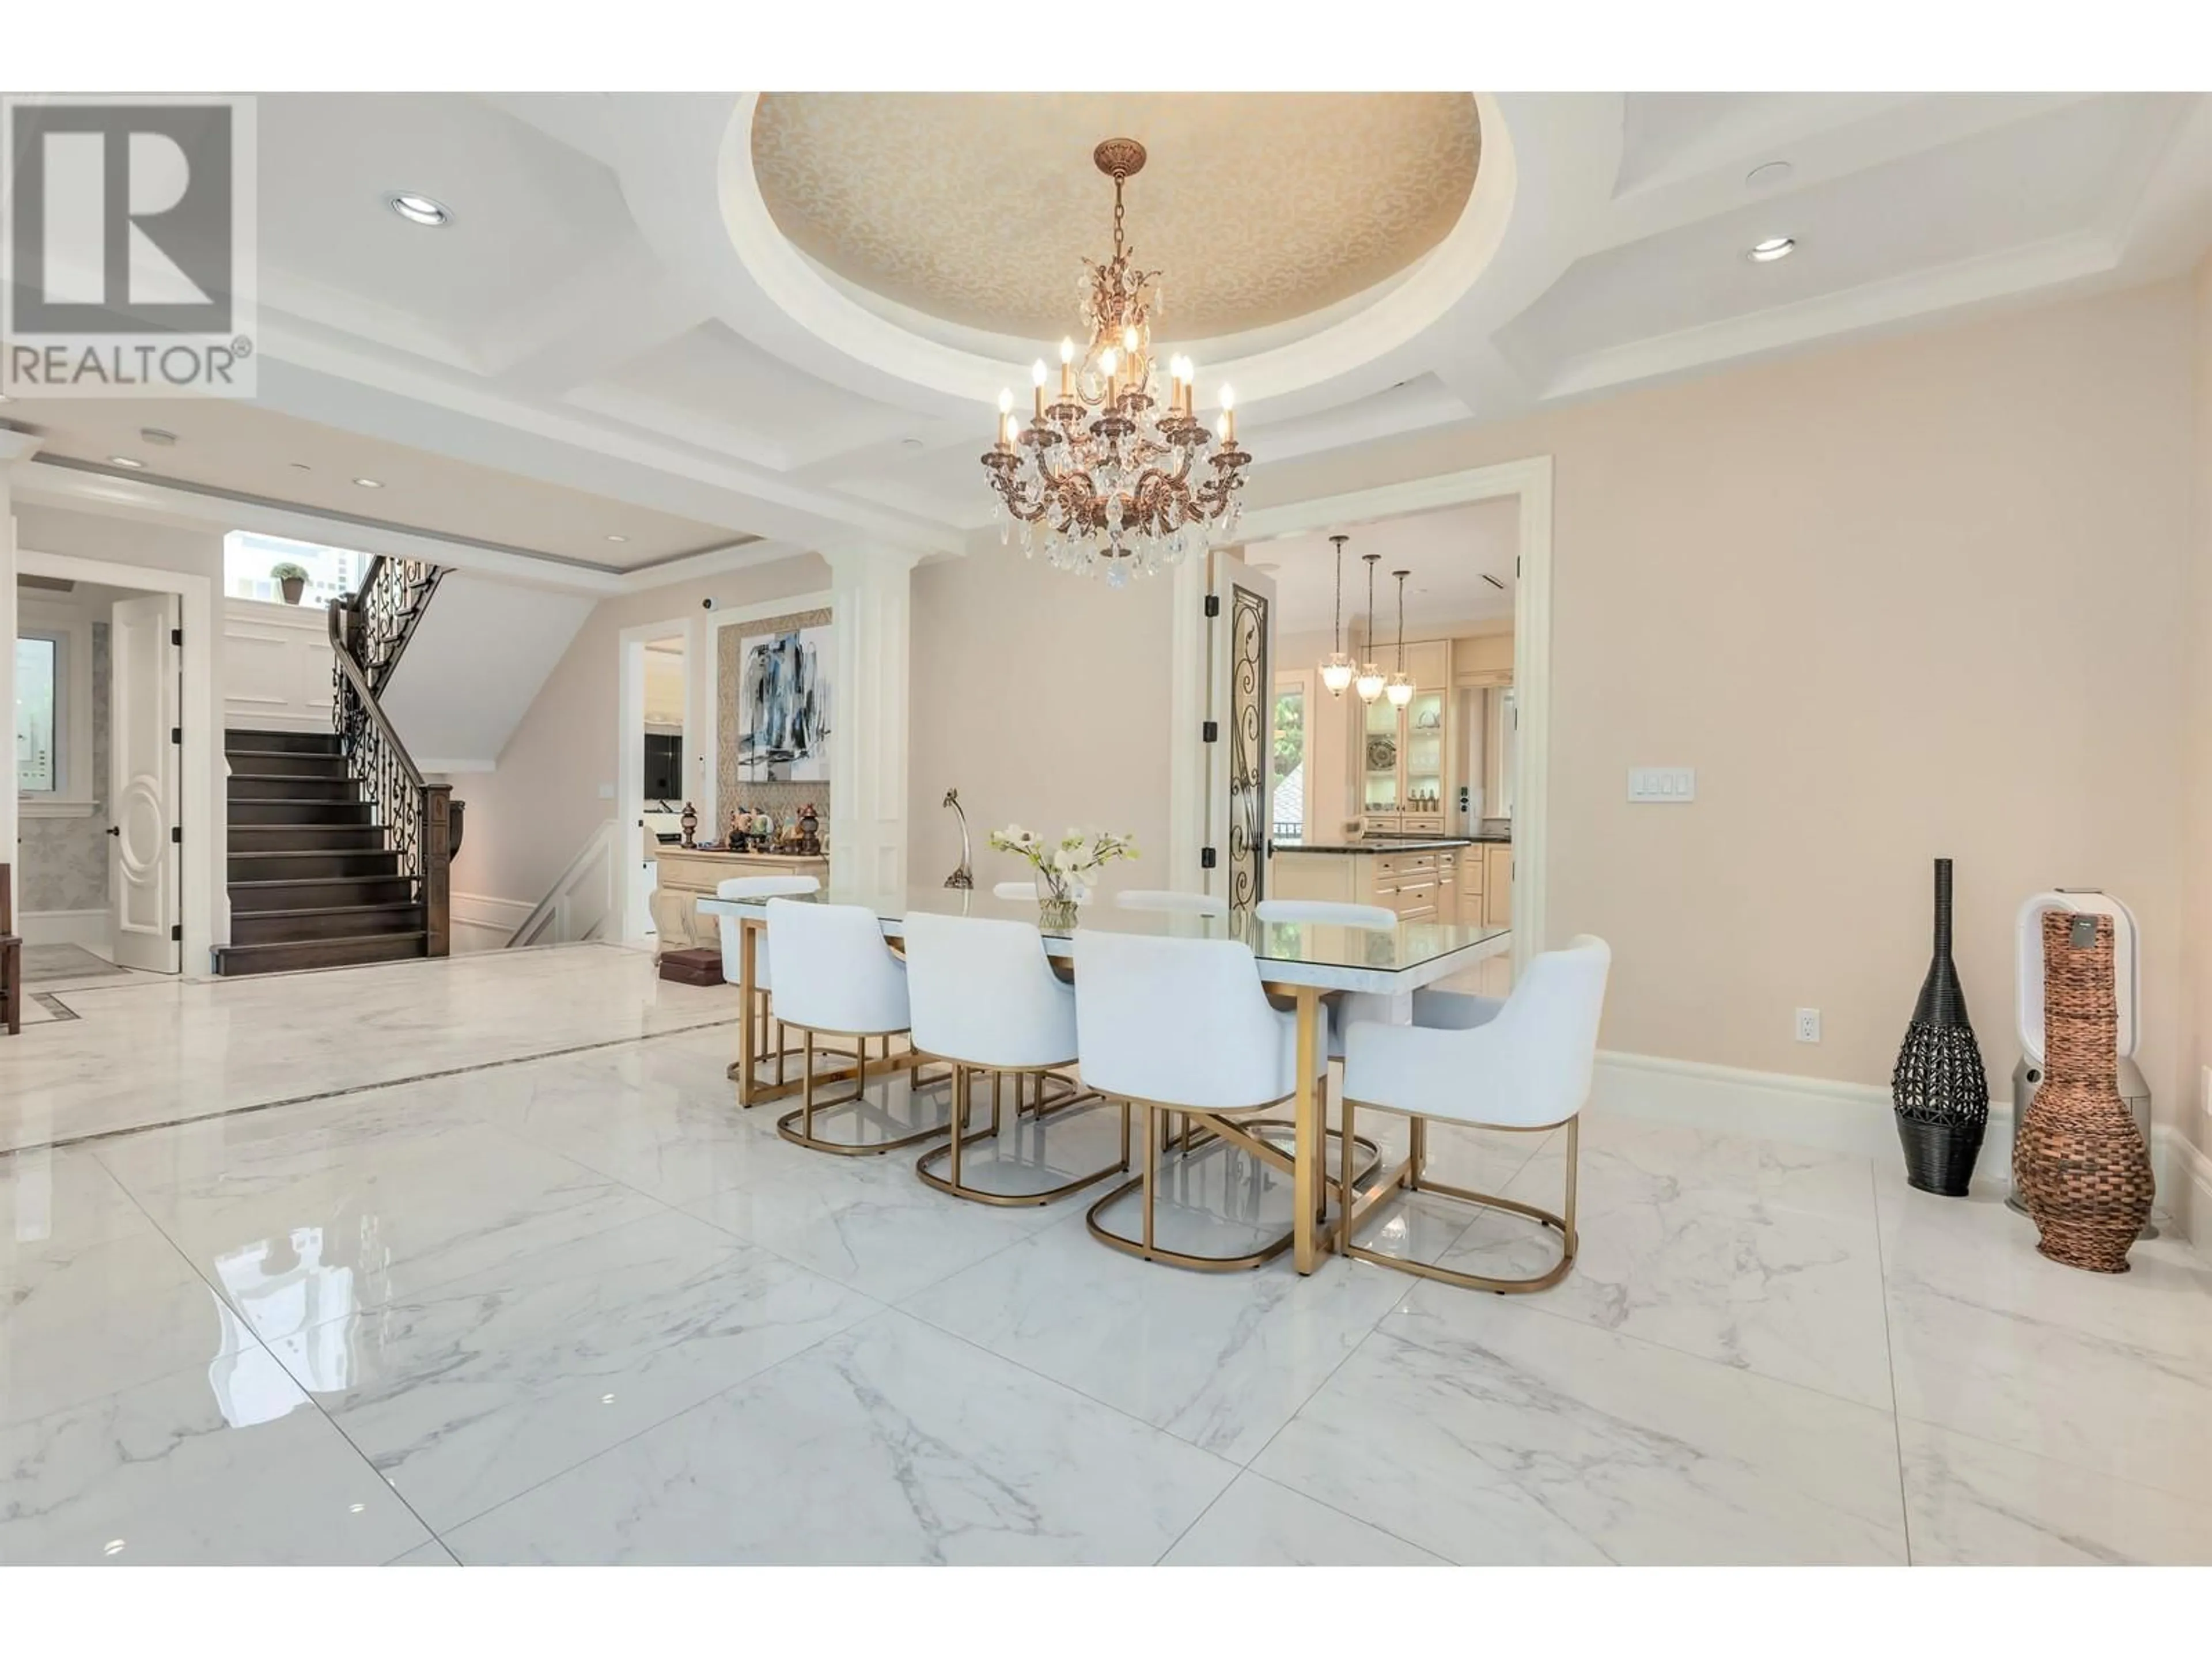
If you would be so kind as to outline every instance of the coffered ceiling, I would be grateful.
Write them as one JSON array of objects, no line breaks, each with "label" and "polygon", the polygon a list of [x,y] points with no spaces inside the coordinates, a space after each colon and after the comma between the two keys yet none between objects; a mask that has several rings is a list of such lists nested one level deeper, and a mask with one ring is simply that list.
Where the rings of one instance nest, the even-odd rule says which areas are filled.
[{"label": "coffered ceiling", "polygon": [[[0,421],[33,428],[53,456],[100,465],[146,423],[181,433],[153,468],[207,489],[277,498],[543,555],[552,580],[586,564],[647,583],[729,562],[854,547],[949,556],[991,532],[980,467],[996,393],[1072,325],[1079,257],[1109,246],[1111,191],[1089,161],[1100,137],[1127,133],[1152,149],[1128,194],[1129,234],[1142,263],[1164,267],[1164,344],[1200,356],[1201,412],[1231,381],[1254,464],[1376,444],[1833,341],[2182,272],[2212,243],[2212,101],[2199,94],[1046,94],[914,97],[567,94],[260,98],[260,401],[252,410],[0,404]],[[408,224],[385,204],[397,190],[429,194],[453,211],[444,227]],[[1760,265],[1746,251],[1771,235],[1796,239],[1791,258]],[[27,490],[64,494],[82,471],[47,466]],[[368,503],[349,481],[358,473],[386,482]]]}]

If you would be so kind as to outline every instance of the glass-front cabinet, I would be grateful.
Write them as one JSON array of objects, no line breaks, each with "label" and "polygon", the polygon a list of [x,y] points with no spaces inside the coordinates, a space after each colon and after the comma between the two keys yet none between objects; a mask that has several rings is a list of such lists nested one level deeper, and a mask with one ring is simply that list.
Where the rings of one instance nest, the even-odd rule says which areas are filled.
[{"label": "glass-front cabinet", "polygon": [[1364,828],[1369,832],[1441,834],[1445,829],[1453,784],[1451,750],[1452,702],[1449,643],[1443,641],[1407,643],[1405,665],[1416,690],[1403,710],[1381,697],[1363,710],[1361,791]]}]

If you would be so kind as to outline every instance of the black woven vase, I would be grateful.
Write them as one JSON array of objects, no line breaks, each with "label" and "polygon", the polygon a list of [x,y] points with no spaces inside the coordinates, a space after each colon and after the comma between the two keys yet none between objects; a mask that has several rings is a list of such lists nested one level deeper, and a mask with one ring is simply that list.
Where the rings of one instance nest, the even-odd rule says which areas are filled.
[{"label": "black woven vase", "polygon": [[1935,860],[1934,953],[1893,1073],[1893,1102],[1910,1185],[1945,1196],[1965,1196],[1987,1125],[1989,1097],[1986,1079],[1952,957],[1952,860]]}]

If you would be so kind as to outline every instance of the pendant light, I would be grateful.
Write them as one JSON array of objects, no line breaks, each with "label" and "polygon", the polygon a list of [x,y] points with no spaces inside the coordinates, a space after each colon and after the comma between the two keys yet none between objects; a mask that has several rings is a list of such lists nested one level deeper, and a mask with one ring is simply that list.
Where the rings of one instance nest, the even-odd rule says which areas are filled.
[{"label": "pendant light", "polygon": [[1414,687],[1404,670],[1404,602],[1405,583],[1410,571],[1400,568],[1393,573],[1398,583],[1398,637],[1395,670],[1390,676],[1384,688],[1385,694],[1393,706],[1402,709],[1411,702]]},{"label": "pendant light", "polygon": [[1342,649],[1341,597],[1342,552],[1348,536],[1340,533],[1329,537],[1335,551],[1335,580],[1336,593],[1333,634],[1333,651],[1319,669],[1321,681],[1332,695],[1340,697],[1351,684],[1355,672],[1352,662]]},{"label": "pendant light", "polygon": [[[1353,687],[1364,703],[1372,705],[1383,693],[1386,676],[1372,660],[1363,661]],[[1382,556],[1370,553],[1362,556],[1368,568],[1368,588],[1366,654],[1371,657],[1373,647],[1372,630],[1375,569]]]}]

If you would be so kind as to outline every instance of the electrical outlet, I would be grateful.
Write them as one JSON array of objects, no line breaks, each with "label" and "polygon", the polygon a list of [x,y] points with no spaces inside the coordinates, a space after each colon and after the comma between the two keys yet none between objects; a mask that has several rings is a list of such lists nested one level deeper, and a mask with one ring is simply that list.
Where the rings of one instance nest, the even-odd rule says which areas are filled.
[{"label": "electrical outlet", "polygon": [[1815,1008],[1800,1008],[1796,1011],[1795,1022],[1795,1038],[1799,1042],[1817,1043],[1821,1041],[1821,1012]]}]

